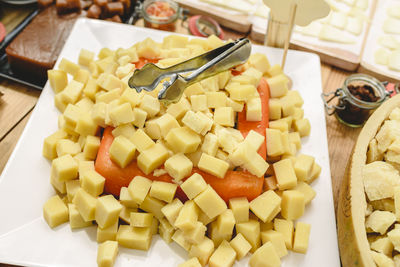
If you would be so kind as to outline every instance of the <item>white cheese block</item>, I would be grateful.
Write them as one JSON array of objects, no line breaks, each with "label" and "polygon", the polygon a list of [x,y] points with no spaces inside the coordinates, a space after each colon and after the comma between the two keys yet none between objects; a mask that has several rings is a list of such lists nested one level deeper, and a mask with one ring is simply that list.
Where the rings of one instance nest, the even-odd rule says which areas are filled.
[{"label": "white cheese block", "polygon": [[378,43],[382,46],[392,50],[396,49],[400,49],[400,43],[397,39],[397,38],[391,35],[385,35],[378,38]]},{"label": "white cheese block", "polygon": [[363,28],[363,24],[364,22],[362,18],[358,17],[348,17],[346,26],[345,27],[346,31],[358,36],[361,34]]},{"label": "white cheese block", "polygon": [[383,26],[383,31],[390,34],[400,34],[400,19],[388,18],[387,18],[384,23]]},{"label": "white cheese block", "polygon": [[347,22],[347,16],[345,13],[341,12],[332,12],[330,16],[329,24],[337,28],[342,29],[346,26]]},{"label": "white cheese block", "polygon": [[332,26],[328,25],[323,25],[320,32],[319,33],[318,37],[322,40],[332,42],[345,43],[349,44],[357,42],[355,40],[344,35],[342,31]]},{"label": "white cheese block", "polygon": [[392,17],[395,18],[396,18],[400,19],[400,5],[396,5],[398,6],[392,6],[387,9],[387,14]]},{"label": "white cheese block", "polygon": [[303,27],[299,26],[296,26],[295,31],[296,31],[304,35],[318,37],[318,34],[321,30],[323,25],[319,22],[317,21],[313,21],[315,22],[311,22],[308,26]]},{"label": "white cheese block", "polygon": [[389,54],[390,54],[387,49],[382,48],[378,48],[380,49],[376,50],[374,55],[375,63],[382,65],[387,65],[388,63]]},{"label": "white cheese block", "polygon": [[400,71],[400,50],[396,50],[389,55],[388,64],[389,69],[397,71]]}]

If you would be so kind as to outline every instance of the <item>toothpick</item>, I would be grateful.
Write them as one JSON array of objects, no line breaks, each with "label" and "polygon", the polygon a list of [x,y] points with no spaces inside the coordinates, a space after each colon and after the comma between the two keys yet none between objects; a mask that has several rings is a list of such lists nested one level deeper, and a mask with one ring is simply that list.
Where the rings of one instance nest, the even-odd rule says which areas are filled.
[{"label": "toothpick", "polygon": [[291,10],[290,18],[289,27],[287,35],[284,46],[284,50],[281,67],[282,67],[283,70],[285,64],[288,51],[290,40],[294,25],[296,15],[297,7],[297,3],[293,3]]}]

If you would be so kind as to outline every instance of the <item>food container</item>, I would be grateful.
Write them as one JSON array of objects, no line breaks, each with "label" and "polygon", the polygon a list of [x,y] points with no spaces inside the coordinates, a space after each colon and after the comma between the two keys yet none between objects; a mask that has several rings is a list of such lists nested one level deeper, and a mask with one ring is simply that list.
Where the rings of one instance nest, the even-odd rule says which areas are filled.
[{"label": "food container", "polygon": [[369,143],[376,135],[382,124],[389,116],[393,109],[400,106],[400,95],[396,95],[379,107],[371,116],[367,121],[360,133],[349,161],[344,179],[341,185],[337,213],[338,239],[342,263],[343,266],[376,266],[372,258],[365,228],[365,217],[367,205],[362,176],[362,170],[366,162]]},{"label": "food container", "polygon": [[169,0],[145,0],[140,7],[140,12],[144,20],[145,27],[153,28],[155,29],[169,31],[175,31],[177,19],[182,17],[182,10],[176,2]]},{"label": "food container", "polygon": [[[377,108],[388,98],[390,94],[386,89],[383,83],[371,76],[363,74],[352,74],[344,82],[343,86],[335,91],[326,94],[322,94],[322,96],[328,116],[334,114],[339,121],[350,127],[361,127],[369,117],[372,112]],[[329,102],[338,97],[338,101],[336,105],[330,105]],[[330,97],[327,101],[324,97]]]}]

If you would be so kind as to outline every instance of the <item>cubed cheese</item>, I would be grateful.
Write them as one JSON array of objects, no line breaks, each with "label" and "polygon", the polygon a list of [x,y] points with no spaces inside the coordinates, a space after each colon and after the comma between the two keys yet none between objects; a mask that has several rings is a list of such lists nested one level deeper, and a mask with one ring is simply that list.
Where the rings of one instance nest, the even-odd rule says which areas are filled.
[{"label": "cubed cheese", "polygon": [[194,174],[184,181],[180,186],[189,199],[192,199],[202,192],[207,188],[207,183],[206,183],[201,175],[197,173],[194,173]]},{"label": "cubed cheese", "polygon": [[209,266],[212,267],[227,267],[232,266],[236,258],[236,252],[230,245],[226,240],[223,240],[221,244],[219,246],[214,252],[211,256],[209,260]]},{"label": "cubed cheese", "polygon": [[200,136],[193,131],[187,127],[182,127],[178,128],[175,128],[170,131],[167,135],[165,139],[168,144],[174,151],[178,152],[187,153],[191,153],[196,151],[198,147],[201,142]]},{"label": "cubed cheese", "polygon": [[97,255],[97,263],[99,267],[110,267],[114,265],[115,260],[118,253],[118,242],[114,241],[105,241],[99,245]]},{"label": "cubed cheese", "polygon": [[278,188],[281,190],[290,189],[294,188],[297,184],[297,179],[293,166],[292,161],[289,159],[285,159],[277,162],[273,164],[273,166],[275,174],[276,179],[278,183]]},{"label": "cubed cheese", "polygon": [[164,165],[165,169],[168,173],[170,175],[175,179],[179,181],[188,176],[189,176],[192,170],[193,164],[183,153],[178,153],[166,160]]},{"label": "cubed cheese", "polygon": [[[249,264],[251,267],[262,266],[274,267],[278,267],[282,264],[281,263],[280,259],[272,243],[268,242],[264,244],[259,248],[258,248],[250,258]],[[268,259],[268,261],[265,260]]]},{"label": "cubed cheese", "polygon": [[82,176],[80,178],[81,183],[81,187],[87,192],[94,196],[98,196],[103,193],[105,181],[105,178],[98,173],[94,170],[89,170],[84,172]]},{"label": "cubed cheese", "polygon": [[164,182],[160,181],[154,181],[152,184],[149,194],[150,196],[166,202],[169,203],[173,200],[177,187],[177,185],[173,183]]},{"label": "cubed cheese", "polygon": [[61,199],[58,195],[56,195],[47,200],[43,207],[43,216],[46,221],[51,228],[53,228],[63,223],[68,221],[69,217],[69,214],[68,209],[66,205]]},{"label": "cubed cheese", "polygon": [[293,247],[293,251],[298,252],[296,253],[301,253],[305,254],[306,253],[308,248],[308,244],[311,227],[311,225],[306,223],[301,222],[297,222],[294,237]]},{"label": "cubed cheese", "polygon": [[112,143],[109,150],[110,156],[110,158],[122,168],[125,168],[133,159],[135,157],[136,147],[130,140],[125,137],[121,135],[115,138]]},{"label": "cubed cheese", "polygon": [[132,198],[137,204],[141,204],[147,195],[151,187],[152,183],[153,182],[149,179],[141,176],[137,176],[133,178],[128,187],[128,190]]},{"label": "cubed cheese", "polygon": [[224,201],[215,191],[209,184],[206,189],[193,199],[198,206],[209,218],[213,218],[224,212],[227,208],[226,204]]},{"label": "cubed cheese", "polygon": [[96,207],[95,218],[98,225],[102,228],[104,228],[110,226],[116,222],[117,221],[122,208],[122,205],[115,199],[113,195],[108,195],[97,198]]},{"label": "cubed cheese", "polygon": [[268,230],[261,232],[261,237],[263,245],[264,244],[268,242],[271,242],[277,254],[280,258],[287,255],[288,253],[285,243],[283,234],[274,230],[270,229],[272,230]]},{"label": "cubed cheese", "polygon": [[145,174],[149,174],[157,168],[161,166],[167,159],[169,155],[169,154],[166,148],[161,144],[157,143],[158,144],[155,144],[149,148],[141,152],[137,158],[137,162],[138,166]]},{"label": "cubed cheese", "polygon": [[264,222],[268,222],[272,221],[275,216],[280,212],[281,208],[281,198],[272,190],[270,190],[265,192],[250,202],[250,208],[253,213]]}]

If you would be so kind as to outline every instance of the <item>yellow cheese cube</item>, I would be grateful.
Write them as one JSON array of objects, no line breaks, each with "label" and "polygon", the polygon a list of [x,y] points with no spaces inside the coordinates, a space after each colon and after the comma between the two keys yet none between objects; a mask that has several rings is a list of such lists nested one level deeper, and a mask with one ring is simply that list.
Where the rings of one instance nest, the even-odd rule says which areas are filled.
[{"label": "yellow cheese cube", "polygon": [[216,155],[218,148],[218,140],[217,136],[211,133],[207,133],[204,138],[203,143],[200,150],[209,155],[214,156]]},{"label": "yellow cheese cube", "polygon": [[199,244],[204,238],[207,228],[208,227],[204,226],[202,222],[197,221],[194,225],[194,228],[190,229],[191,230],[184,231],[184,236],[187,241],[191,244]]},{"label": "yellow cheese cube", "polygon": [[91,116],[90,113],[84,113],[82,112],[76,124],[75,131],[76,132],[81,135],[85,136],[90,135],[95,135],[97,131],[98,127],[98,126],[94,120]]},{"label": "yellow cheese cube", "polygon": [[124,91],[119,99],[120,103],[129,103],[131,106],[133,108],[139,104],[143,95],[138,93],[135,90],[129,89],[124,90]]},{"label": "yellow cheese cube", "polygon": [[214,175],[220,178],[224,178],[225,175],[229,167],[229,164],[225,161],[221,160],[217,158],[204,153],[203,153],[198,164],[198,168],[206,172]]},{"label": "yellow cheese cube", "polygon": [[196,226],[195,224],[198,218],[199,211],[197,206],[194,201],[190,200],[186,202],[185,202],[178,215],[178,216],[175,221],[174,226],[184,231],[188,231],[192,229]]},{"label": "yellow cheese cube", "polygon": [[270,89],[270,96],[273,98],[285,96],[288,91],[288,81],[287,77],[283,74],[280,74],[273,77],[267,79],[268,84]]},{"label": "yellow cheese cube", "polygon": [[84,172],[91,170],[95,170],[94,163],[94,161],[89,161],[83,160],[85,161],[79,161],[78,164],[78,168],[79,176],[81,176],[85,173]]},{"label": "yellow cheese cube", "polygon": [[205,125],[201,133],[203,136],[207,134],[207,132],[211,130],[213,123],[214,123],[212,119],[212,114],[211,117],[210,117],[203,113],[198,111],[196,114],[201,120],[203,120]]},{"label": "yellow cheese cube", "polygon": [[109,150],[110,156],[110,158],[122,168],[125,168],[133,159],[135,155],[136,149],[135,145],[128,139],[122,135],[115,138],[114,139],[111,145]]},{"label": "yellow cheese cube", "polygon": [[93,101],[95,100],[95,95],[98,91],[100,89],[95,79],[91,77],[89,77],[83,90],[83,94],[87,97]]},{"label": "yellow cheese cube", "polygon": [[281,215],[286,219],[291,220],[295,220],[301,217],[304,213],[305,205],[305,201],[304,194],[298,191],[292,190],[287,190],[282,193]]},{"label": "yellow cheese cube", "polygon": [[123,246],[124,247],[134,249],[143,250],[147,251],[150,247],[152,238],[152,236],[150,228],[146,227],[132,227],[128,225],[120,225],[119,229],[118,230],[116,239],[117,239],[119,245]]},{"label": "yellow cheese cube", "polygon": [[154,181],[152,184],[149,194],[150,196],[166,202],[169,203],[173,200],[177,187],[177,185],[173,183],[169,183],[160,181]]},{"label": "yellow cheese cube", "polygon": [[114,241],[105,241],[105,242],[99,245],[98,250],[97,259],[97,263],[99,267],[112,267],[114,264],[116,257],[118,253],[118,242]]},{"label": "yellow cheese cube", "polygon": [[192,95],[191,97],[190,95],[190,100],[192,107],[193,111],[204,111],[208,109],[207,103],[207,99],[206,95]]},{"label": "yellow cheese cube", "polygon": [[192,199],[202,192],[207,188],[207,183],[206,183],[201,175],[197,173],[194,173],[194,174],[184,181],[180,186],[189,199]]},{"label": "yellow cheese cube", "polygon": [[171,129],[180,127],[179,123],[177,121],[173,116],[168,113],[167,113],[163,115],[156,120],[156,124],[157,124],[160,130],[161,135],[164,139],[166,137],[168,133]]},{"label": "yellow cheese cube", "polygon": [[195,256],[194,258],[192,258],[188,260],[183,263],[179,264],[178,267],[200,267],[202,266],[199,261]]},{"label": "yellow cheese cube", "polygon": [[98,54],[98,58],[101,59],[107,58],[111,56],[114,56],[115,52],[110,49],[106,47],[104,48],[102,48]]},{"label": "yellow cheese cube", "polygon": [[273,164],[273,166],[275,174],[276,179],[278,183],[278,188],[281,190],[291,189],[295,187],[297,184],[297,179],[293,166],[292,161],[289,159],[285,159],[277,162]]},{"label": "yellow cheese cube", "polygon": [[154,117],[160,110],[160,103],[158,100],[158,99],[146,94],[147,95],[144,95],[139,106],[142,110],[146,111],[148,116],[150,117]]},{"label": "yellow cheese cube", "polygon": [[268,222],[272,221],[275,216],[280,212],[281,208],[281,198],[272,190],[270,190],[265,192],[256,198],[251,201],[249,205],[252,212],[259,218],[264,222]]},{"label": "yellow cheese cube", "polygon": [[249,220],[249,203],[246,197],[242,197],[238,198],[231,198],[229,201],[229,207],[232,211],[235,218],[236,223],[238,223],[245,222]]},{"label": "yellow cheese cube", "polygon": [[218,83],[219,89],[224,89],[229,80],[230,80],[231,76],[232,76],[230,71],[224,71],[217,75],[218,79]]},{"label": "yellow cheese cube", "polygon": [[161,144],[158,143],[141,152],[139,156],[137,158],[137,162],[138,166],[146,175],[150,173],[163,164],[167,158],[168,158],[169,154],[166,148]]},{"label": "yellow cheese cube", "polygon": [[54,188],[55,189],[62,194],[65,194],[66,192],[66,182],[62,181],[61,181],[56,177],[55,173],[54,168],[51,168],[50,181],[50,182]]},{"label": "yellow cheese cube", "polygon": [[314,180],[318,178],[321,172],[321,168],[315,161],[311,172],[311,173],[310,177],[304,182],[308,182],[306,183],[311,184]]},{"label": "yellow cheese cube", "polygon": [[293,189],[300,192],[304,195],[304,199],[305,205],[309,204],[314,198],[316,196],[316,192],[315,191],[311,186],[304,182],[298,182],[296,187]]},{"label": "yellow cheese cube", "polygon": [[193,131],[187,127],[181,127],[179,128],[175,128],[170,131],[165,138],[168,145],[176,152],[188,153],[192,153],[196,151],[198,147],[201,142],[200,136]]},{"label": "yellow cheese cube", "polygon": [[295,165],[294,166],[295,172],[297,177],[299,181],[305,181],[311,174],[312,168],[314,164],[314,157],[307,155],[301,154],[297,156]]},{"label": "yellow cheese cube", "polygon": [[274,64],[276,65],[271,66],[267,72],[267,75],[270,77],[276,76],[280,74],[283,74],[283,71],[280,65],[278,64]]},{"label": "yellow cheese cube", "polygon": [[226,106],[231,107],[232,107],[235,112],[242,112],[244,107],[244,102],[242,101],[237,101],[230,99],[232,98],[227,98]]},{"label": "yellow cheese cube", "polygon": [[118,219],[115,223],[105,228],[97,227],[97,242],[100,243],[110,240],[115,241],[116,239],[118,228]]},{"label": "yellow cheese cube", "polygon": [[90,221],[85,221],[79,213],[75,205],[70,203],[69,205],[68,203],[69,216],[69,220],[71,229],[75,229],[87,227],[92,225],[92,222]]},{"label": "yellow cheese cube", "polygon": [[375,232],[380,233],[381,235],[385,234],[385,233],[390,226],[395,222],[396,218],[396,217],[392,212],[386,211],[375,210],[368,216],[365,223],[366,227],[370,228]]},{"label": "yellow cheese cube", "polygon": [[70,104],[68,104],[63,114],[66,122],[70,127],[70,128],[74,129],[76,126],[78,120],[81,115],[82,112],[81,109],[74,105]]},{"label": "yellow cheese cube", "polygon": [[47,223],[51,228],[53,228],[63,223],[68,221],[69,217],[69,214],[68,209],[66,205],[61,199],[58,195],[56,195],[51,197],[51,198],[47,200],[43,207],[43,216]]},{"label": "yellow cheese cube", "polygon": [[78,143],[76,143],[68,139],[61,139],[57,141],[56,146],[57,156],[60,157],[69,154],[72,156],[73,156],[81,152],[81,149]]},{"label": "yellow cheese cube", "polygon": [[51,88],[53,89],[55,93],[58,93],[62,91],[67,86],[68,82],[68,80],[67,73],[61,70],[48,70],[47,73]]},{"label": "yellow cheese cube", "polygon": [[52,163],[52,170],[54,174],[54,178],[61,182],[74,179],[77,178],[78,170],[78,166],[77,162],[73,159],[71,155],[67,154],[65,155],[60,157],[53,160]]},{"label": "yellow cheese cube", "polygon": [[135,120],[135,117],[130,104],[128,103],[123,103],[125,104],[118,105],[110,110],[109,115],[114,125],[118,125],[122,124],[131,123]]},{"label": "yellow cheese cube", "polygon": [[162,239],[167,243],[171,243],[172,241],[172,237],[175,231],[173,226],[164,218],[160,219],[159,229],[159,233]]},{"label": "yellow cheese cube", "polygon": [[150,38],[146,38],[146,39],[136,45],[136,48],[138,56],[150,59],[158,58],[160,51],[158,44]]},{"label": "yellow cheese cube", "polygon": [[220,124],[218,125],[233,127],[235,124],[235,115],[233,110],[232,107],[219,107],[215,109],[214,116],[214,122]]},{"label": "yellow cheese cube", "polygon": [[96,158],[99,146],[100,146],[100,138],[96,136],[89,135],[86,137],[86,141],[83,150],[84,155],[86,159],[93,160]]},{"label": "yellow cheese cube", "polygon": [[230,245],[226,240],[223,240],[221,244],[219,246],[210,257],[209,262],[209,266],[212,267],[228,267],[233,266],[233,264],[236,258],[236,252]]},{"label": "yellow cheese cube", "polygon": [[299,132],[299,133],[301,137],[308,136],[310,133],[311,128],[309,120],[305,118],[297,120],[294,121],[294,127],[295,131]]},{"label": "yellow cheese cube", "polygon": [[155,144],[153,140],[141,129],[138,129],[129,140],[135,145],[138,151],[142,153],[142,152],[151,147]]},{"label": "yellow cheese cube", "polygon": [[161,211],[170,224],[173,225],[175,224],[176,219],[178,216],[183,206],[182,202],[177,198],[175,198],[172,202],[164,206],[161,210]]},{"label": "yellow cheese cube", "polygon": [[290,143],[292,143],[296,145],[296,149],[299,150],[301,149],[301,138],[299,133],[297,132],[293,132],[289,133],[289,139]]},{"label": "yellow cheese cube", "polygon": [[227,98],[226,94],[223,92],[206,92],[205,94],[207,98],[207,104],[208,108],[226,107]]},{"label": "yellow cheese cube", "polygon": [[242,84],[238,82],[231,82],[226,86],[226,90],[229,92],[229,95],[232,100],[239,101],[246,101],[250,99],[255,94],[256,90],[255,86],[251,84]]},{"label": "yellow cheese cube", "polygon": [[94,59],[94,53],[86,49],[81,49],[79,55],[78,60],[78,64],[82,66],[89,67],[89,63]]},{"label": "yellow cheese cube", "polygon": [[261,100],[259,96],[258,97],[254,97],[248,100],[246,104],[246,120],[249,121],[261,121],[262,117],[262,113]]},{"label": "yellow cheese cube", "polygon": [[391,256],[393,251],[393,245],[391,241],[388,237],[379,237],[379,238],[372,242],[370,244],[371,249],[384,254],[388,256]]},{"label": "yellow cheese cube", "polygon": [[311,225],[306,223],[301,222],[297,222],[294,237],[293,247],[293,251],[298,252],[296,253],[301,253],[305,254],[307,251],[309,239],[310,229],[311,231]]},{"label": "yellow cheese cube", "polygon": [[283,234],[277,231],[273,230],[268,230],[261,232],[261,236],[262,242],[264,244],[268,242],[271,242],[274,247],[277,254],[280,258],[281,258],[289,253],[288,252],[285,243]]},{"label": "yellow cheese cube", "polygon": [[83,84],[84,86],[88,80],[90,76],[90,72],[88,70],[84,69],[80,69],[76,74],[75,76],[74,74],[73,80],[77,81]]},{"label": "yellow cheese cube", "polygon": [[260,156],[257,152],[253,151],[252,156],[252,160],[247,162],[243,165],[243,168],[247,170],[252,174],[258,177],[263,177],[267,170],[269,166],[269,164],[265,161],[263,157]]},{"label": "yellow cheese cube", "polygon": [[89,170],[84,172],[82,176],[80,177],[81,185],[84,190],[90,194],[94,196],[98,196],[103,193],[105,181],[105,178],[98,173],[94,170]]},{"label": "yellow cheese cube", "polygon": [[180,153],[178,153],[166,160],[164,165],[165,169],[168,173],[170,175],[176,180],[179,181],[186,177],[190,174],[192,170],[193,164],[184,154]]},{"label": "yellow cheese cube", "polygon": [[284,154],[284,150],[282,142],[281,134],[280,130],[267,128],[266,131],[266,144],[268,148],[267,151],[268,156],[274,157],[277,156]]},{"label": "yellow cheese cube", "polygon": [[273,98],[272,97],[269,101],[269,119],[272,120],[271,123],[273,120],[277,120],[280,119],[282,115],[281,113],[282,105],[279,99]]},{"label": "yellow cheese cube", "polygon": [[138,206],[138,204],[134,200],[131,195],[127,187],[121,187],[119,200],[121,204],[128,208],[137,208]]},{"label": "yellow cheese cube", "polygon": [[205,91],[210,92],[215,92],[219,90],[218,76],[213,76],[211,77],[210,77],[200,81],[200,82],[203,87]]},{"label": "yellow cheese cube", "polygon": [[132,198],[137,204],[141,204],[147,195],[151,187],[152,183],[153,182],[149,179],[141,176],[137,176],[133,178],[128,187],[128,190]]},{"label": "yellow cheese cube", "polygon": [[275,220],[274,218],[274,230],[275,230],[283,234],[283,235],[287,249],[292,249],[293,241],[293,236],[294,228],[293,221],[281,219],[276,218]]},{"label": "yellow cheese cube", "polygon": [[91,115],[93,119],[96,124],[102,127],[106,127],[105,121],[107,109],[107,104],[102,102],[94,104]]},{"label": "yellow cheese cube", "polygon": [[73,198],[75,195],[75,194],[80,187],[80,181],[78,180],[70,180],[65,183],[66,188],[67,196],[69,202],[72,202]]},{"label": "yellow cheese cube", "polygon": [[225,240],[227,241],[231,240],[232,237],[232,233],[223,234],[222,231],[224,229],[220,229],[217,224],[217,221],[215,220],[211,222],[209,226],[208,233],[209,237],[211,238],[214,243],[215,247],[218,247],[221,243],[221,242]]},{"label": "yellow cheese cube", "polygon": [[251,67],[249,67],[241,74],[244,76],[249,76],[255,79],[254,80],[254,85],[257,86],[262,76],[262,72],[261,72],[255,68]]},{"label": "yellow cheese cube", "polygon": [[119,89],[118,91],[123,88],[123,84],[120,79],[119,79],[114,75],[109,73],[105,73],[100,75],[97,81],[97,84],[103,89],[107,91],[110,91],[115,89]]},{"label": "yellow cheese cube", "polygon": [[107,195],[98,198],[96,204],[96,209],[95,218],[98,225],[102,228],[108,227],[117,221],[122,208],[122,205],[115,199],[113,195]]},{"label": "yellow cheese cube", "polygon": [[381,253],[378,253],[374,251],[370,251],[371,255],[373,259],[376,264],[376,266],[383,267],[396,266],[393,264],[395,264],[393,260],[389,257]]},{"label": "yellow cheese cube", "polygon": [[195,257],[198,259],[202,266],[205,266],[214,250],[214,243],[210,239],[205,236],[202,241],[198,244],[196,244],[192,245],[189,251],[189,257]]},{"label": "yellow cheese cube", "polygon": [[249,252],[251,248],[251,244],[245,239],[241,233],[238,233],[235,238],[233,238],[230,242],[231,247],[236,251],[236,256],[237,260],[239,260],[246,256],[248,252]]},{"label": "yellow cheese cube", "polygon": [[69,135],[63,130],[58,130],[58,131],[49,136],[44,139],[42,154],[47,158],[51,160],[57,157],[56,145],[57,145],[58,140],[66,138]]},{"label": "yellow cheese cube", "polygon": [[84,95],[76,104],[76,106],[80,108],[82,111],[90,113],[89,114],[90,116],[91,112],[91,111],[93,107],[94,103],[91,99],[85,96]]},{"label": "yellow cheese cube", "polygon": [[153,119],[152,119],[145,122],[145,126],[144,130],[147,135],[152,139],[161,139],[161,132],[159,127],[157,123],[157,118]]},{"label": "yellow cheese cube", "polygon": [[189,251],[191,244],[185,239],[184,232],[182,230],[178,229],[178,231],[177,229],[173,235],[172,235],[171,239],[187,251]]},{"label": "yellow cheese cube", "polygon": [[280,130],[282,133],[285,132],[289,131],[288,125],[286,121],[281,119],[273,121],[271,121],[269,123],[269,128],[274,129]]},{"label": "yellow cheese cube", "polygon": [[213,218],[219,215],[224,212],[227,208],[226,204],[224,201],[215,191],[209,184],[206,189],[193,199],[197,205],[209,218]]},{"label": "yellow cheese cube", "polygon": [[215,226],[218,228],[218,232],[223,235],[232,235],[234,226],[236,222],[235,219],[233,212],[229,209],[226,209],[225,211],[218,216],[216,222]]},{"label": "yellow cheese cube", "polygon": [[258,151],[258,150],[263,143],[265,139],[266,138],[262,135],[258,133],[253,130],[249,130],[251,131],[249,132],[244,140],[244,142],[250,144],[252,148],[256,151]]},{"label": "yellow cheese cube", "polygon": [[250,243],[252,247],[251,252],[253,252],[259,247],[261,242],[260,231],[260,225],[259,221],[251,219],[246,222],[238,223],[236,225],[236,232],[242,234],[246,240]]},{"label": "yellow cheese cube", "polygon": [[[105,92],[106,91],[102,91],[96,94],[95,99],[95,101],[96,103],[103,102],[108,104],[115,100],[118,101],[118,100],[120,96],[120,91],[122,91],[118,88]],[[117,103],[118,105],[118,102]]]},{"label": "yellow cheese cube", "polygon": [[206,126],[206,121],[204,120],[195,113],[193,111],[189,110],[184,116],[182,119],[182,123],[189,128],[195,132],[199,134],[201,134],[203,130]]},{"label": "yellow cheese cube", "polygon": [[251,257],[249,263],[250,267],[262,266],[271,267],[277,267],[281,266],[281,262],[279,257],[272,243],[268,242],[264,244],[258,249],[257,249]]},{"label": "yellow cheese cube", "polygon": [[267,58],[264,54],[259,53],[255,53],[250,56],[249,61],[250,66],[254,67],[256,69],[262,73],[266,73],[270,68],[271,67],[269,62]]},{"label": "yellow cheese cube", "polygon": [[140,209],[149,213],[151,213],[158,219],[159,219],[163,218],[163,214],[161,211],[161,209],[165,206],[165,202],[159,200],[149,196],[146,196],[146,197],[140,205],[139,207]]},{"label": "yellow cheese cube", "polygon": [[151,227],[153,219],[153,215],[149,213],[132,212],[130,215],[130,225],[133,227]]},{"label": "yellow cheese cube", "polygon": [[73,204],[75,204],[79,212],[85,221],[91,221],[95,219],[96,203],[96,198],[88,193],[83,189],[79,188],[76,193],[73,199]]},{"label": "yellow cheese cube", "polygon": [[[187,111],[191,109],[191,106],[189,102],[185,97],[181,97],[181,98],[178,103],[173,104],[169,105],[167,109],[167,113],[171,114],[173,116],[177,119],[180,119]],[[197,83],[190,86],[185,90],[185,93],[188,97],[189,95],[189,88],[191,88],[197,84],[201,84],[199,83]]]},{"label": "yellow cheese cube", "polygon": [[65,103],[69,103],[73,104],[76,103],[83,90],[84,84],[74,80],[71,80],[62,92],[60,92],[61,98],[61,100]]},{"label": "yellow cheese cube", "polygon": [[73,76],[79,71],[80,67],[76,64],[64,58],[62,58],[60,63],[58,67],[60,70],[64,71]]},{"label": "yellow cheese cube", "polygon": [[130,213],[133,212],[137,212],[138,210],[138,208],[128,208],[124,206],[122,206],[121,213],[120,211],[119,217],[122,221],[128,224],[130,224]]}]

